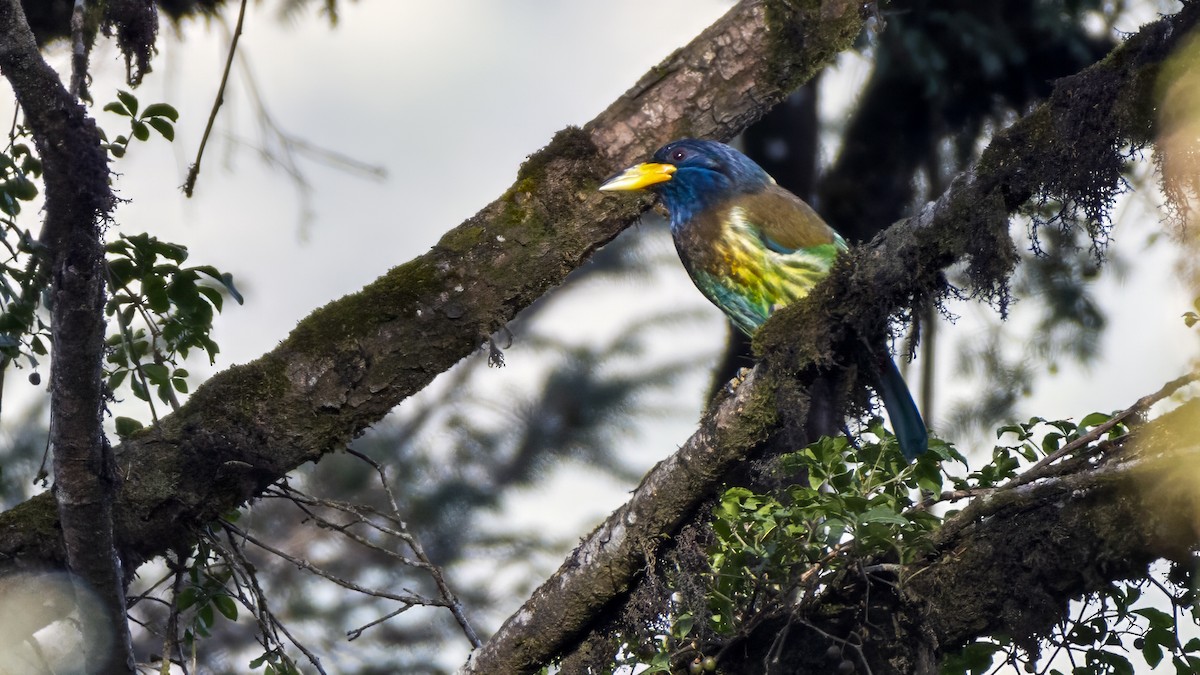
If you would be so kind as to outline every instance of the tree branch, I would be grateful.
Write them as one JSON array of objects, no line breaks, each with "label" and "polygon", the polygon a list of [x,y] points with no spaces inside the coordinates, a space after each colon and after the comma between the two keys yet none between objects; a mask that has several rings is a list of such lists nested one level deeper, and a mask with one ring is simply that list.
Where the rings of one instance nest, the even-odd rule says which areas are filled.
[{"label": "tree branch", "polygon": [[76,577],[77,598],[91,592],[99,598],[100,616],[92,616],[87,602],[79,601],[90,672],[133,673],[134,664],[125,606],[125,578],[113,539],[113,501],[116,490],[113,457],[102,427],[103,394],[101,365],[104,351],[104,255],[101,226],[115,204],[108,182],[107,159],[94,123],[41,56],[18,1],[2,0],[0,4],[0,69],[9,80],[30,127],[44,164],[45,218],[42,237],[50,258],[52,356],[50,442],[54,457],[55,497],[67,564]]}]

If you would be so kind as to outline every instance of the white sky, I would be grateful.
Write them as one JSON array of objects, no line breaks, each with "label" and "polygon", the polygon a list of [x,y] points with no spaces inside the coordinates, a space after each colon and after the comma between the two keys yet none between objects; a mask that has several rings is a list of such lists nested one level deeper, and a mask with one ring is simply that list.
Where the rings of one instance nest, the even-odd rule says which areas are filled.
[{"label": "white sky", "polygon": [[[187,367],[200,377],[258,356],[273,347],[303,317],[315,308],[361,287],[391,267],[425,251],[438,237],[502,193],[513,180],[519,163],[566,124],[583,124],[629,87],[640,75],[724,13],[732,3],[722,0],[612,0],[602,3],[464,0],[340,3],[340,24],[334,28],[310,14],[287,24],[279,22],[272,2],[251,3],[240,48],[269,110],[280,127],[301,139],[387,169],[386,181],[367,180],[301,160],[311,187],[312,222],[301,227],[302,211],[294,184],[246,148],[230,148],[228,134],[261,141],[241,70],[237,68],[192,201],[177,190],[193,157],[224,63],[227,36],[215,23],[186,22],[179,37],[164,29],[155,71],[135,94],[144,102],[170,101],[183,113],[173,145],[156,138],[136,145],[117,163],[119,196],[131,201],[117,212],[120,232],[146,232],[190,247],[193,263],[210,263],[233,273],[248,303],[228,306],[216,325],[222,353],[213,369],[196,359]],[[1120,409],[1184,372],[1197,350],[1197,333],[1179,320],[1193,297],[1177,280],[1173,244],[1145,245],[1159,229],[1159,215],[1142,207],[1153,195],[1136,198],[1120,215],[1112,244],[1137,263],[1123,279],[1107,274],[1094,287],[1111,319],[1099,365],[1085,372],[1068,363],[1022,404],[1022,416],[1081,417],[1089,411]],[[514,499],[514,511],[561,535],[581,534],[623,500],[629,487],[584,479],[568,467],[549,477],[546,484]],[[708,318],[681,326],[669,349],[695,351],[701,366],[681,397],[698,407],[707,380],[706,355],[715,353],[724,339],[724,323],[676,269],[663,271],[654,295],[708,312]],[[560,303],[546,319],[569,340],[599,339],[603,318],[644,304],[645,290],[635,283],[587,290],[598,295],[574,305]],[[962,307],[962,321],[942,328],[939,412],[975,386],[948,372],[955,362],[955,341],[978,339],[977,309]],[[644,429],[622,454],[648,468],[685,440],[696,418],[685,416]],[[100,103],[112,99],[124,69],[112,45],[103,43],[93,55],[93,94]],[[851,57],[845,70],[824,80],[830,103],[845,99],[866,73]],[[5,417],[38,394],[16,370],[5,387]],[[520,378],[523,364],[510,362],[511,367],[495,372],[494,389],[504,390],[506,378]],[[123,120],[97,109],[99,122],[115,136]],[[546,504],[583,503],[570,519]],[[0,120],[12,119],[10,96],[0,96]],[[1028,321],[1020,304],[1012,320]],[[64,54],[54,53],[55,65],[65,65]]]}]

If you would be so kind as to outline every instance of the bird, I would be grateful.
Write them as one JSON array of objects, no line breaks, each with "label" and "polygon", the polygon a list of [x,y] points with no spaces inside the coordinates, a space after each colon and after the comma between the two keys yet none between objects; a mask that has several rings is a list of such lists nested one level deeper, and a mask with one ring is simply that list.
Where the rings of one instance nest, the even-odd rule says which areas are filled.
[{"label": "bird", "polygon": [[[683,265],[697,288],[745,334],[752,336],[773,312],[806,296],[829,273],[838,255],[848,249],[846,241],[805,202],[781,186],[757,163],[727,144],[709,140],[686,138],[669,143],[655,152],[651,161],[634,165],[614,175],[598,187],[602,191],[649,191],[657,195],[669,213],[671,234]],[[925,424],[909,390],[886,347],[876,357],[879,373],[877,390],[892,423],[903,456],[911,462],[928,448],[928,436]]]}]

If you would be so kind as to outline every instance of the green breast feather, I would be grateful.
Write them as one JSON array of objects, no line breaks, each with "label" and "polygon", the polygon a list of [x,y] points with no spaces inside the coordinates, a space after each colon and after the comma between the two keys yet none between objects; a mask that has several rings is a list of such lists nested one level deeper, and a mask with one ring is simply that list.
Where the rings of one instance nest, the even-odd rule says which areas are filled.
[{"label": "green breast feather", "polygon": [[723,309],[744,332],[752,335],[773,311],[805,296],[829,271],[838,253],[846,248],[845,242],[800,200],[781,190],[738,200],[723,210],[720,229],[710,244],[714,255],[705,269],[695,270],[695,282],[713,302]]}]

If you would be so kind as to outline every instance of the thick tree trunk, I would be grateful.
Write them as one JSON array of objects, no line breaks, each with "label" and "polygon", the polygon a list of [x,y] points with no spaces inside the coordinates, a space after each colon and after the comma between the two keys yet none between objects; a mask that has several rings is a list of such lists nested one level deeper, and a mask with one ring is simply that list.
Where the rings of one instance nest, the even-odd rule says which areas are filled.
[{"label": "thick tree trunk", "polygon": [[90,672],[132,673],[134,668],[128,623],[125,616],[125,579],[114,543],[112,515],[116,486],[113,456],[102,427],[103,396],[101,367],[105,338],[102,224],[115,203],[108,184],[107,160],[93,122],[39,53],[17,0],[1,0],[0,13],[0,70],[12,85],[43,161],[46,203],[42,242],[49,260],[52,340],[50,444],[54,461],[54,492],[67,565],[74,575]]}]

